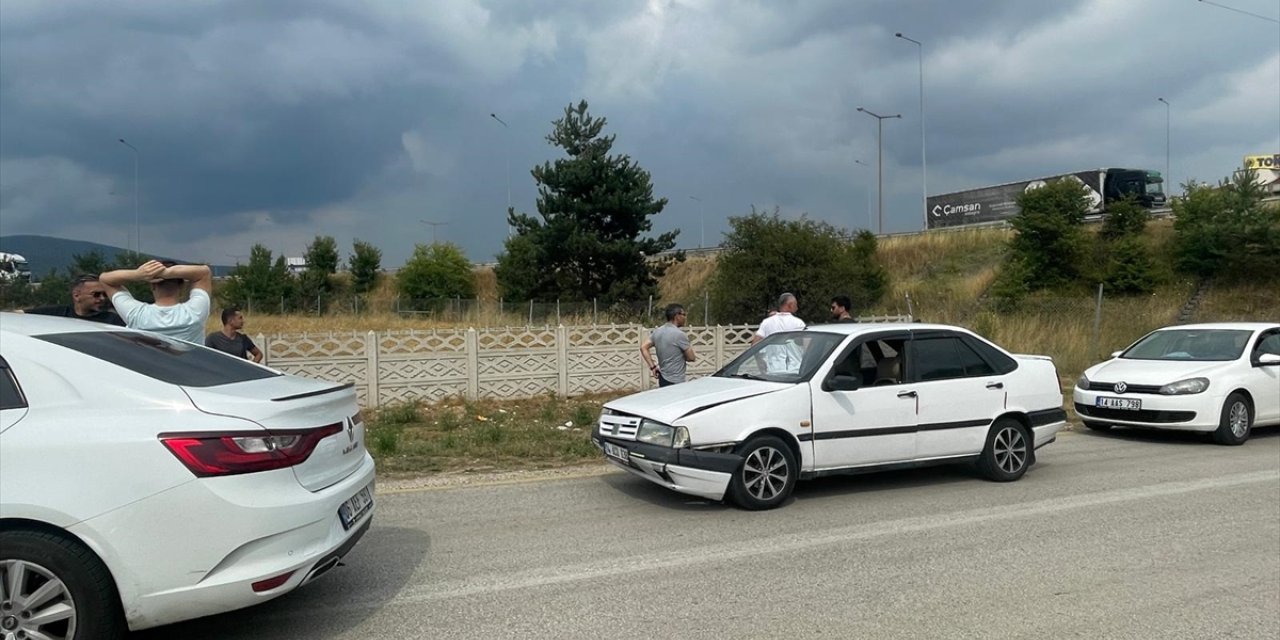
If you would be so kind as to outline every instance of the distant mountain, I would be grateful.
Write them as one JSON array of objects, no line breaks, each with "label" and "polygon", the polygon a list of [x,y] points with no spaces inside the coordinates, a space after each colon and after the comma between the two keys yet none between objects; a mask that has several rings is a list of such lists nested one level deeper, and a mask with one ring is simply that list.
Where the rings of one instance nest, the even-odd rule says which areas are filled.
[{"label": "distant mountain", "polygon": [[[84,255],[95,250],[110,261],[118,255],[129,251],[119,247],[92,242],[37,235],[12,235],[0,237],[0,252],[16,253],[26,258],[30,266],[34,279],[38,280],[51,271],[63,272],[74,263],[74,255]],[[221,265],[213,265],[214,275],[223,275],[230,272],[233,267]],[[180,262],[186,262],[179,258],[160,257],[160,259],[170,259]]]}]

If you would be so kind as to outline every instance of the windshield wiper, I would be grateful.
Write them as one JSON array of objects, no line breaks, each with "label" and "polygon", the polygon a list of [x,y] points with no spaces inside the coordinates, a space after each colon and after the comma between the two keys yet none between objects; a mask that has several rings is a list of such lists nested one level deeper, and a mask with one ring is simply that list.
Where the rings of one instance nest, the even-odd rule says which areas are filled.
[{"label": "windshield wiper", "polygon": [[752,380],[763,380],[765,379],[754,374],[746,373],[736,373],[731,375],[728,377],[734,378],[738,378]]}]

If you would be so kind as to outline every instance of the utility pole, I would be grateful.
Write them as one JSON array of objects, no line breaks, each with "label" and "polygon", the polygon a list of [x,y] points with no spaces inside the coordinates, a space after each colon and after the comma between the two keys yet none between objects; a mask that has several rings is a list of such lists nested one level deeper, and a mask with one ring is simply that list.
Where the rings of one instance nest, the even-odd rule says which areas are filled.
[{"label": "utility pole", "polygon": [[878,135],[877,133],[878,147],[878,184],[877,188],[878,204],[878,235],[883,235],[883,165],[882,142],[882,128],[883,120],[896,118],[901,120],[901,115],[897,114],[886,116],[882,116],[858,106],[857,111],[868,115],[877,119]]}]

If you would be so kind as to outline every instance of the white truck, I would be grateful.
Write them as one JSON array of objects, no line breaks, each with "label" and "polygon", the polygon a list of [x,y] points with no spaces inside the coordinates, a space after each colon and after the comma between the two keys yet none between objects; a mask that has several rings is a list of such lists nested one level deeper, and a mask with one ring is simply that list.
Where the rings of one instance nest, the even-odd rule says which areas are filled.
[{"label": "white truck", "polygon": [[0,283],[31,282],[31,274],[29,265],[27,261],[22,255],[11,253],[0,252]]}]

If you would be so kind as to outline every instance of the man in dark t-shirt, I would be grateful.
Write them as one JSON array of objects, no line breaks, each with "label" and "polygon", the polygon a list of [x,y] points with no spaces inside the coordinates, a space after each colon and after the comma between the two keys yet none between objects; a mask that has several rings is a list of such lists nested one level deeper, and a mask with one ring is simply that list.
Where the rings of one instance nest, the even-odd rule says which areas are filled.
[{"label": "man in dark t-shirt", "polygon": [[105,287],[98,280],[98,275],[84,275],[73,279],[71,291],[72,305],[49,305],[27,309],[22,312],[30,314],[66,317],[121,326],[125,326],[124,322],[109,306]]},{"label": "man in dark t-shirt", "polygon": [[244,324],[244,318],[239,309],[234,307],[224,308],[221,314],[223,326],[222,330],[208,335],[205,340],[205,347],[216,349],[240,358],[247,358],[258,364],[263,360],[263,353],[242,331]]}]

